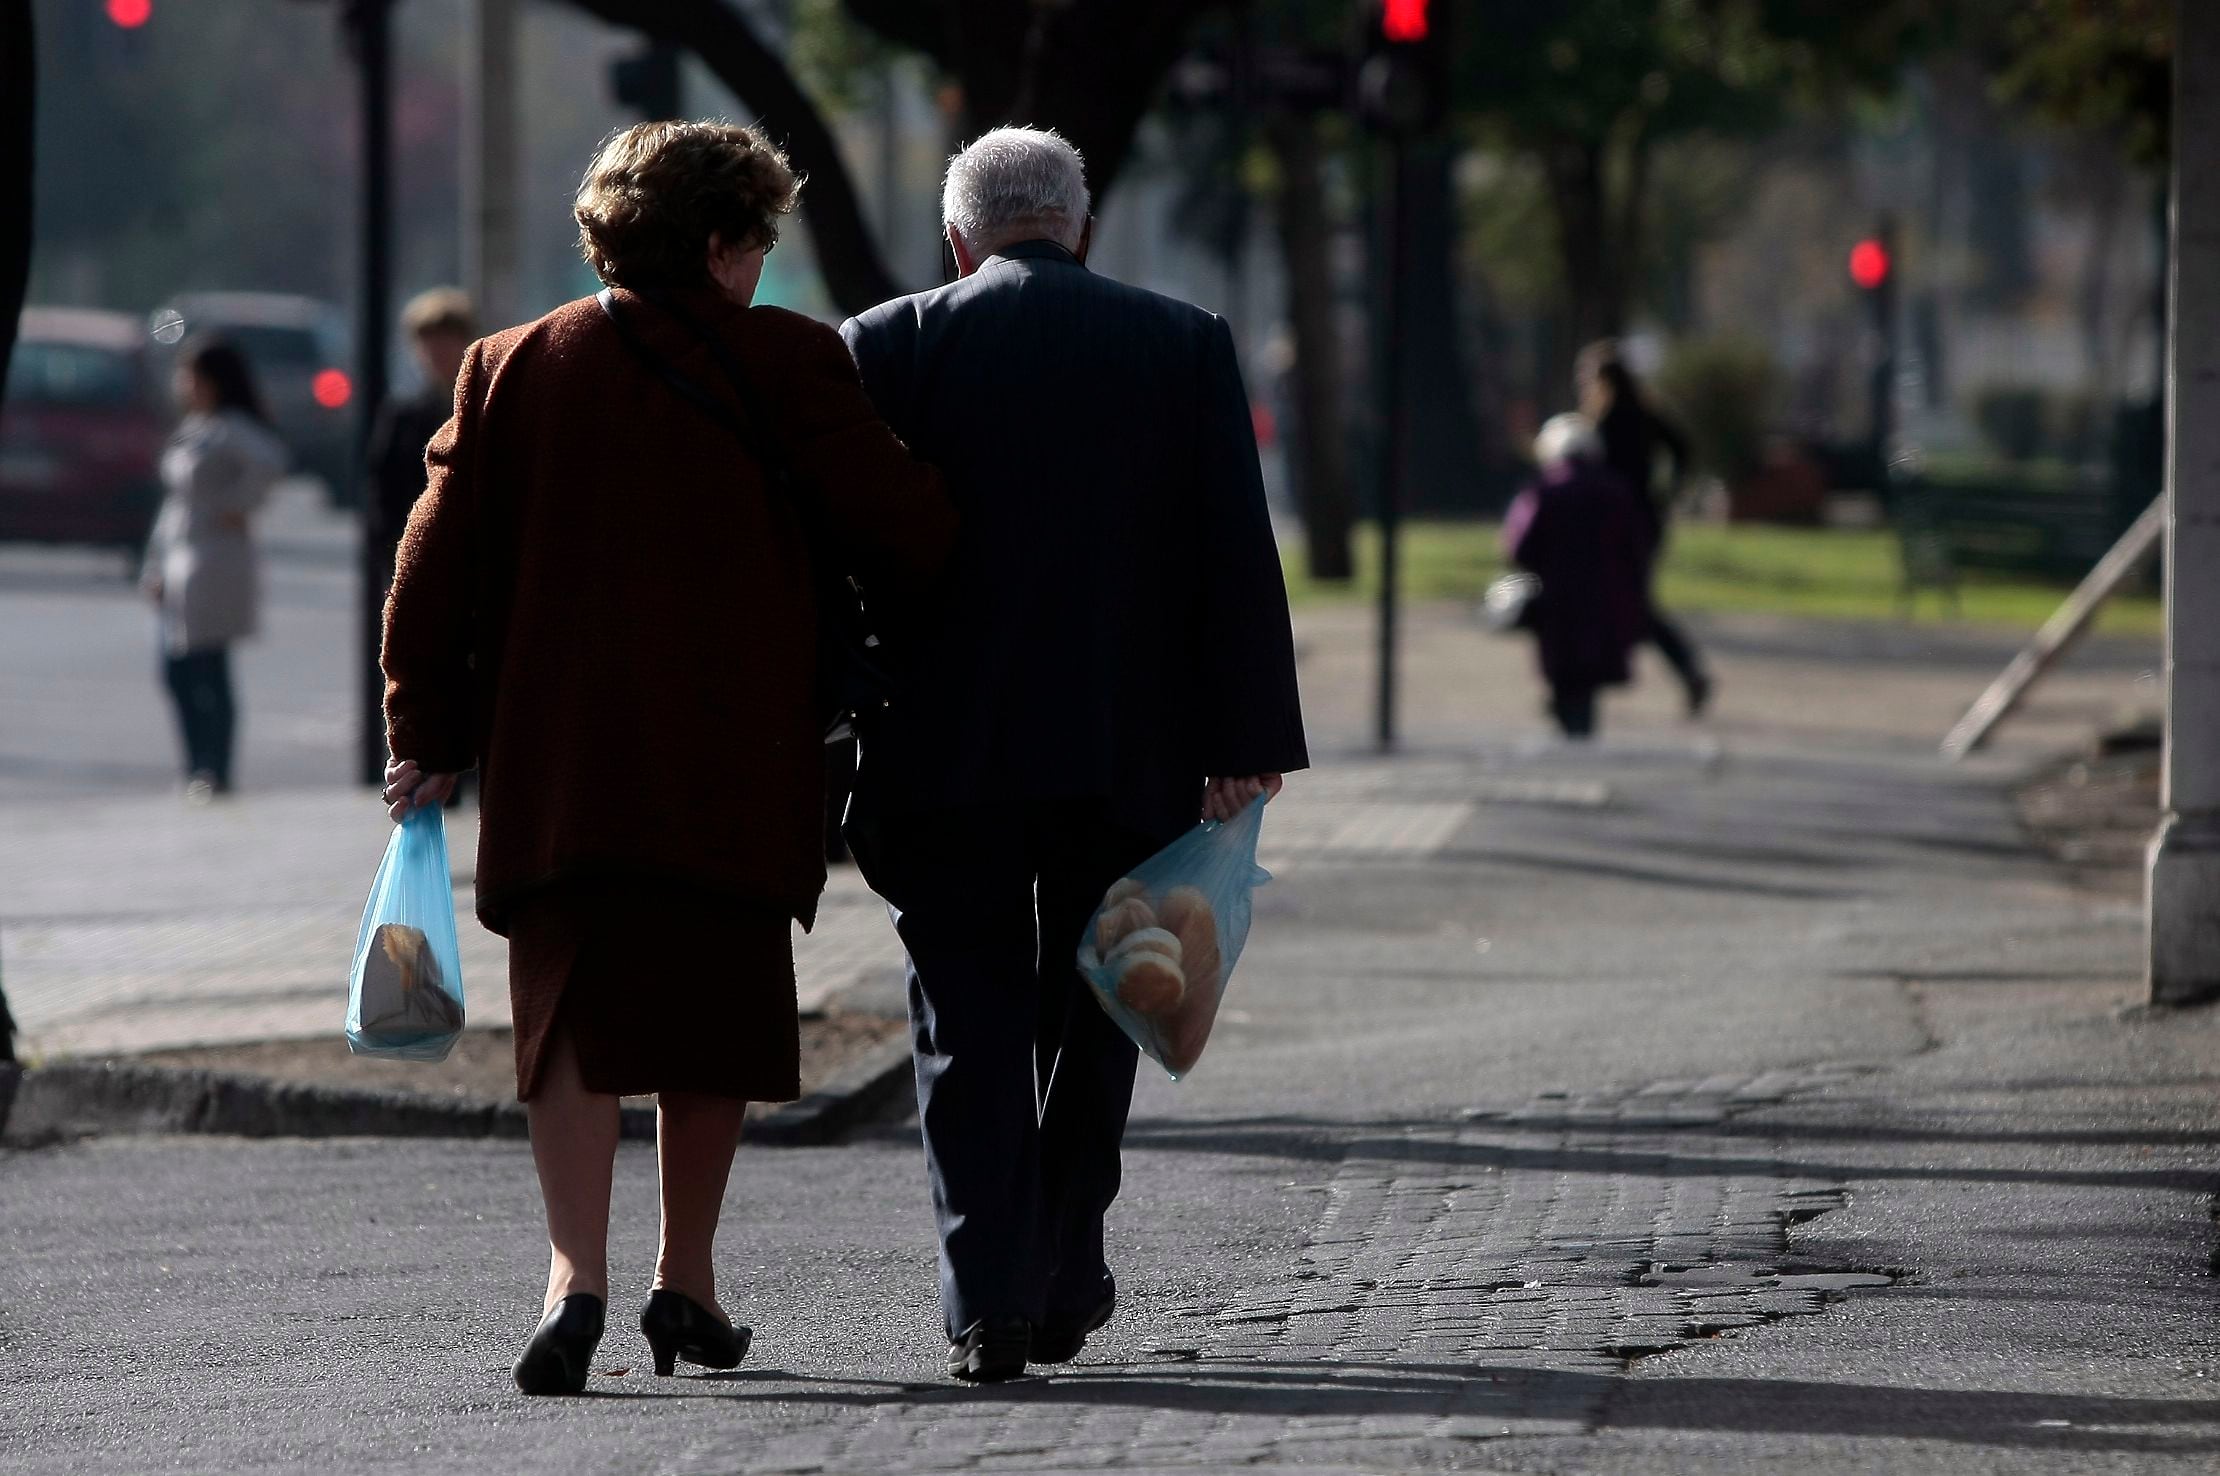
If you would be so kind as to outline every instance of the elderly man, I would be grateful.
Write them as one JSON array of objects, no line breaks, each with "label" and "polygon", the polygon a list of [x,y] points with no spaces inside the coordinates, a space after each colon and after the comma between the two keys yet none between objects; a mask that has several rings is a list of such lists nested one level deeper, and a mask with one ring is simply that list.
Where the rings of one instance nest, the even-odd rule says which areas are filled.
[{"label": "elderly man", "polygon": [[871,398],[911,448],[940,467],[964,518],[957,551],[935,597],[881,617],[902,681],[900,697],[867,735],[848,836],[869,881],[889,902],[907,951],[920,1116],[939,1231],[942,1298],[954,1377],[989,1382],[1072,1357],[1115,1310],[1103,1219],[1116,1195],[1137,1052],[1088,995],[1074,963],[1082,929],[1110,883],[1207,815],[1226,818],[1307,763],[1282,577],[1264,502],[1250,414],[1227,324],[1207,312],[1089,272],[1090,199],[1079,154],[1052,131],[1002,128],[969,145],[947,168],[942,211],[959,281],[873,309],[842,328]]}]

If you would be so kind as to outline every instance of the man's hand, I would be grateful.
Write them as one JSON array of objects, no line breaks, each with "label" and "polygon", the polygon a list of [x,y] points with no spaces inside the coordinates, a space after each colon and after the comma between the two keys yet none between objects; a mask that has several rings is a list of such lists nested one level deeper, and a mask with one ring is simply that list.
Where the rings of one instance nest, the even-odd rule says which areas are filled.
[{"label": "man's hand", "polygon": [[410,760],[393,760],[386,767],[383,795],[391,819],[399,824],[412,810],[430,805],[444,804],[453,793],[459,776],[455,774],[425,774]]},{"label": "man's hand", "polygon": [[1252,776],[1215,778],[1207,781],[1203,800],[1202,817],[1207,820],[1230,821],[1261,796],[1278,796],[1285,781],[1279,772]]}]

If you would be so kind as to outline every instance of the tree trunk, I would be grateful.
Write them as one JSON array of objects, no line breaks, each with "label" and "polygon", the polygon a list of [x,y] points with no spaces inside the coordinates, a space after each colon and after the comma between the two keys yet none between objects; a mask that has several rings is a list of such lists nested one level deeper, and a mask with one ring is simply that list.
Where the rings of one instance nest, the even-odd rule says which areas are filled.
[{"label": "tree trunk", "polygon": [[740,9],[717,0],[570,0],[573,5],[611,24],[689,49],[761,118],[769,132],[781,141],[796,167],[808,176],[807,207],[803,213],[829,293],[844,312],[859,313],[906,290],[894,279],[865,223],[856,186],[827,123],[782,60],[764,44]]},{"label": "tree trunk", "polygon": [[1129,159],[1137,132],[1199,17],[1229,0],[938,0],[844,0],[847,13],[891,42],[922,51],[956,80],[962,90],[964,138],[1011,124],[1054,127],[1081,150],[1098,209]]},{"label": "tree trunk", "polygon": [[1616,228],[1618,217],[1609,204],[1604,146],[1597,140],[1559,141],[1542,153],[1558,234],[1558,249],[1565,293],[1567,337],[1549,368],[1554,382],[1542,386],[1543,405],[1561,405],[1569,402],[1571,355],[1588,342],[1617,335],[1623,330],[1628,289]]},{"label": "tree trunk", "polygon": [[1346,581],[1355,574],[1350,540],[1356,505],[1350,477],[1350,445],[1344,410],[1344,364],[1338,329],[1332,266],[1332,229],[1326,206],[1320,141],[1315,120],[1276,111],[1266,119],[1265,136],[1276,160],[1280,183],[1276,220],[1287,267],[1288,310],[1294,339],[1293,398],[1295,417],[1291,470],[1304,523],[1309,574],[1318,581]]},{"label": "tree trunk", "polygon": [[1414,192],[1407,211],[1412,239],[1406,243],[1405,288],[1414,307],[1407,336],[1397,350],[1404,355],[1401,381],[1409,408],[1410,511],[1470,514],[1485,510],[1490,502],[1482,456],[1483,435],[1474,403],[1473,380],[1465,349],[1454,258],[1459,234],[1453,190],[1454,148],[1444,140],[1415,144],[1409,180]]},{"label": "tree trunk", "polygon": [[0,387],[4,387],[28,287],[33,237],[33,206],[36,61],[31,0],[0,0]]}]

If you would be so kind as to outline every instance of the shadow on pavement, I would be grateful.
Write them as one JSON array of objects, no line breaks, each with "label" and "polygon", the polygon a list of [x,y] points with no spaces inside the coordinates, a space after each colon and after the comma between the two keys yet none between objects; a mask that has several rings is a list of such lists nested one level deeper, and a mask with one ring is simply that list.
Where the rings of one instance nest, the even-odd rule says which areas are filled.
[{"label": "shadow on pavement", "polygon": [[988,1388],[818,1377],[765,1368],[748,1375],[702,1376],[680,1380],[686,1388],[637,1393],[596,1391],[585,1397],[765,1399],[856,1407],[1132,1407],[1164,1412],[1335,1420],[1454,1417],[1460,1421],[1570,1419],[1610,1403],[1609,1429],[1941,1440],[1962,1445],[2091,1452],[2220,1453],[2220,1402],[1907,1387],[1791,1380],[1664,1377],[1628,1383],[1618,1375],[1442,1363],[1266,1362],[1180,1362],[1175,1376],[1158,1364],[1093,1364]]},{"label": "shadow on pavement", "polygon": [[[1687,1131],[1709,1137],[1739,1137],[1761,1142],[1767,1152],[1747,1157],[1701,1152],[1678,1154],[1640,1148],[1474,1141],[1416,1132],[1408,1135],[1376,1136],[1405,1126],[1439,1133],[1445,1124],[1288,1119],[1179,1124],[1161,1121],[1136,1122],[1127,1134],[1126,1147],[1317,1162],[1347,1159],[1487,1171],[1528,1170],[1560,1174],[1636,1175],[1655,1177],[1799,1177],[1835,1182],[1898,1180],[2055,1185],[2205,1193],[2216,1186],[2213,1172],[2171,1169],[2086,1170],[1830,1161],[1793,1152],[1802,1130],[1795,1123],[1650,1122],[1637,1113],[1626,1116],[1540,1117],[1489,1125],[1507,1137],[1541,1133]],[[1820,1127],[1808,1136],[1841,1141],[1908,1142],[1994,1141],[2195,1144],[2209,1140],[2199,1134],[2130,1133],[2092,1138],[1938,1133]]]}]

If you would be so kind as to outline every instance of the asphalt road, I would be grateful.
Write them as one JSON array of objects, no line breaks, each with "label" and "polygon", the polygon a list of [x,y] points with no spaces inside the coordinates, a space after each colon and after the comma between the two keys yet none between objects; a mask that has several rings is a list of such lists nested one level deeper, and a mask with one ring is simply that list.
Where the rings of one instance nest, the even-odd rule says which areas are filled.
[{"label": "asphalt road", "polygon": [[[505,1371],[532,1319],[543,1262],[528,1158],[517,1144],[113,1139],[0,1155],[0,1470],[29,1472],[1259,1470],[2206,1472],[2220,1462],[2220,1312],[2210,1271],[2220,1027],[2209,1015],[2135,1014],[2139,920],[2131,904],[2070,888],[2018,833],[2003,791],[2039,743],[1954,771],[1931,759],[1931,718],[1981,679],[1985,655],[1787,631],[1761,651],[1722,634],[1723,714],[1710,729],[1683,728],[1655,684],[1612,709],[1610,741],[1586,752],[1537,742],[1520,658],[1440,611],[1414,629],[1413,754],[1365,760],[1356,621],[1306,620],[1304,653],[1325,763],[1278,820],[1281,855],[1211,1055],[1189,1082],[1144,1079],[1112,1242],[1125,1306],[1073,1371],[990,1392],[942,1384],[922,1167],[905,1124],[837,1148],[744,1153],[727,1206],[722,1292],[759,1333],[748,1367],[732,1377],[653,1380],[630,1322],[653,1250],[653,1158],[623,1151],[615,1248],[621,1291],[589,1399],[523,1401]],[[11,728],[0,741],[14,784],[160,786],[162,751],[81,743],[67,762]],[[2104,650],[2020,732],[2057,734],[2132,700],[2139,653]],[[107,596],[0,568],[0,618],[33,606],[88,630]],[[10,620],[0,643],[10,702],[43,656]],[[275,785],[293,760],[276,726],[248,770]],[[68,709],[40,702],[42,732],[69,731]]]}]

